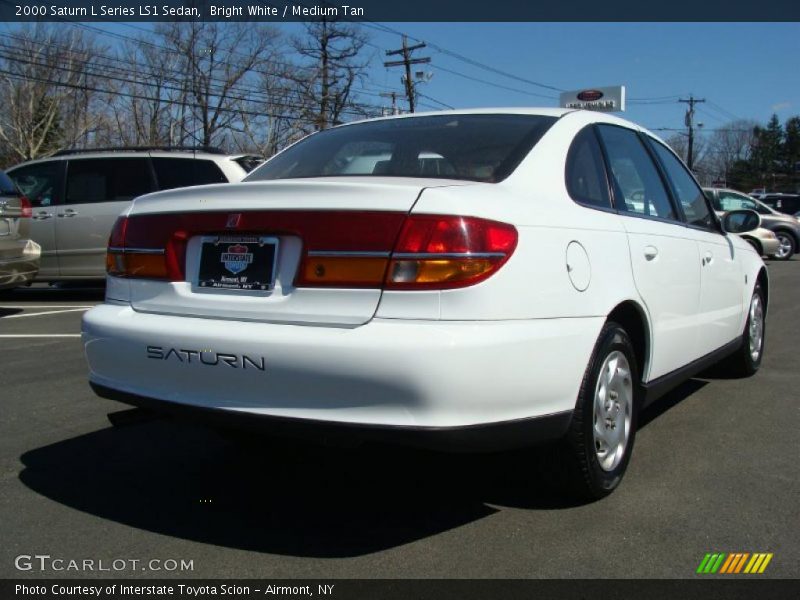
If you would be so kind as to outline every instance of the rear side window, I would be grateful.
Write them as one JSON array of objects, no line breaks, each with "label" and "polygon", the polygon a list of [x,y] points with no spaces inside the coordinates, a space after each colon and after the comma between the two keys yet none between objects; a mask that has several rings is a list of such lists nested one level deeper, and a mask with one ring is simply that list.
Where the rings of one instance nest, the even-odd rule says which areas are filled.
[{"label": "rear side window", "polygon": [[571,145],[567,158],[566,175],[566,183],[568,192],[573,199],[579,203],[602,208],[611,208],[611,204],[601,150],[593,128],[587,127],[578,134]]},{"label": "rear side window", "polygon": [[681,203],[687,222],[691,225],[716,231],[716,226],[701,188],[683,165],[671,151],[661,144],[651,140],[651,144],[663,166],[671,185],[676,198]]},{"label": "rear side window", "polygon": [[20,190],[30,201],[34,207],[49,207],[60,203],[62,190],[64,162],[59,160],[34,164],[15,169],[8,174]]},{"label": "rear side window", "polygon": [[184,158],[152,158],[159,189],[163,190],[200,185],[222,183],[228,182],[220,168],[211,160]]},{"label": "rear side window", "polygon": [[719,204],[720,208],[717,210],[726,211],[744,209],[757,210],[758,206],[754,200],[743,195],[723,191],[719,191]]},{"label": "rear side window", "polygon": [[0,171],[0,195],[13,196],[18,195],[18,192],[13,182],[4,172]]},{"label": "rear side window", "polygon": [[155,191],[147,158],[111,158],[109,159],[92,159],[70,160],[67,169],[66,203],[71,204],[128,201],[138,196]]},{"label": "rear side window", "polygon": [[675,212],[657,168],[636,132],[620,127],[599,124],[597,128],[605,147],[608,158],[617,210],[633,214],[672,220],[678,220]]}]

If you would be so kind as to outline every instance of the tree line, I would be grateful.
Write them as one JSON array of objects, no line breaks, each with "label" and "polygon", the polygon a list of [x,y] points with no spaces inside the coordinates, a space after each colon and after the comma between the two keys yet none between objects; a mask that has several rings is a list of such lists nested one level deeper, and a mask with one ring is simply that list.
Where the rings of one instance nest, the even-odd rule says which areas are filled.
[{"label": "tree line", "polygon": [[230,152],[245,152],[268,156],[300,137],[343,121],[380,114],[380,105],[369,101],[380,94],[364,89],[367,67],[371,59],[367,52],[367,37],[356,25],[323,19],[305,24],[303,33],[289,37],[276,28],[264,24],[230,23],[160,23],[137,37],[121,36],[122,42],[114,48],[99,41],[93,30],[42,23],[0,33],[0,163],[6,167],[23,161],[48,156],[62,149],[113,146],[216,146]]},{"label": "tree line", "polygon": [[[735,120],[695,141],[695,172],[703,185],[722,185],[747,192],[754,189],[763,188],[769,191],[795,193],[800,192],[800,116],[792,116],[782,123],[774,113],[766,125],[750,120]],[[683,159],[687,157],[687,139],[685,134],[674,134],[666,140]]]}]

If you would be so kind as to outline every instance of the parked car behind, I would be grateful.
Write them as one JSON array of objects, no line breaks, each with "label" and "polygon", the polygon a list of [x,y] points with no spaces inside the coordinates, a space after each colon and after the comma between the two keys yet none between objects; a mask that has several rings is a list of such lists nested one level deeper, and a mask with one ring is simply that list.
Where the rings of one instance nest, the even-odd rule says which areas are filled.
[{"label": "parked car behind", "polygon": [[42,247],[41,265],[37,280],[50,281],[77,279],[101,279],[105,277],[106,244],[114,221],[135,197],[155,191],[197,185],[240,181],[260,161],[255,157],[244,155],[227,155],[211,149],[200,151],[160,148],[117,148],[86,151],[63,151],[50,158],[28,162],[9,169],[8,174],[31,202],[33,210],[30,237]]},{"label": "parked car behind", "polygon": [[783,214],[793,215],[800,210],[800,195],[796,194],[773,193],[760,195],[759,200],[770,207]]},{"label": "parked car behind", "polygon": [[[767,268],[744,240],[727,232],[743,233],[759,225],[757,212],[730,210],[720,222],[690,171],[664,142],[635,124],[604,113],[550,108],[461,111],[393,117],[334,127],[306,138],[267,161],[241,183],[161,192],[138,198],[115,225],[109,244],[107,301],[83,316],[83,338],[93,389],[101,396],[188,417],[205,418],[218,427],[239,426],[324,438],[326,432],[449,449],[498,449],[560,440],[564,470],[581,496],[598,499],[617,488],[632,454],[639,410],[684,379],[721,360],[735,376],[754,375],[762,360],[768,284]],[[376,147],[389,154],[376,162]]]},{"label": "parked car behind", "polygon": [[726,212],[731,210],[746,209],[755,210],[761,217],[761,226],[774,232],[779,242],[779,248],[774,257],[780,260],[788,260],[795,254],[800,246],[800,222],[792,215],[788,215],[778,211],[761,201],[735,190],[720,188],[704,188],[704,192],[711,202],[716,211]]},{"label": "parked car behind", "polygon": [[29,284],[34,278],[38,270],[41,250],[39,246],[28,238],[30,226],[31,206],[27,198],[23,196],[11,180],[4,172],[0,170],[0,289],[8,289]]}]

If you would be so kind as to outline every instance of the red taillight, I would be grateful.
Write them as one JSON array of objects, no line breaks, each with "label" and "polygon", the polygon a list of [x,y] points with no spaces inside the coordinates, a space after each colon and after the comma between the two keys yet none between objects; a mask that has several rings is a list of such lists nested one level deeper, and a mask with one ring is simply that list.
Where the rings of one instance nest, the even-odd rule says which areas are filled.
[{"label": "red taillight", "polygon": [[20,198],[21,218],[32,218],[32,205],[28,198],[22,195]]},{"label": "red taillight", "polygon": [[466,287],[486,279],[506,262],[516,247],[518,231],[511,225],[473,217],[426,215],[407,215],[395,212],[316,211],[255,211],[242,213],[234,232],[227,227],[228,213],[151,214],[119,217],[110,236],[107,263],[108,272],[115,276],[149,278],[181,281],[185,279],[186,246],[191,236],[215,234],[266,234],[296,237],[302,241],[303,250],[294,285],[298,287],[348,287],[416,290]]},{"label": "red taillight", "polygon": [[412,215],[407,218],[395,247],[387,273],[384,288],[389,289],[418,290],[423,289],[450,289],[468,286],[484,280],[501,267],[513,253],[517,243],[517,230],[512,226],[504,223],[471,217],[422,215]]},{"label": "red taillight", "polygon": [[169,243],[164,244],[164,239],[154,230],[155,235],[148,235],[142,226],[142,221],[120,216],[115,223],[110,236],[106,260],[107,272],[112,275],[122,277],[161,279],[179,281],[183,279],[183,267],[171,256]]}]

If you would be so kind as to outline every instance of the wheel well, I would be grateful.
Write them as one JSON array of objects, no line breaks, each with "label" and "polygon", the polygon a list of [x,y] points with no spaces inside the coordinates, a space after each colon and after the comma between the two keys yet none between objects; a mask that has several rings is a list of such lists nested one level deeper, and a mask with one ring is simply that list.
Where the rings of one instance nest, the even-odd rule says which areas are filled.
[{"label": "wheel well", "polygon": [[784,233],[789,235],[794,241],[796,250],[800,245],[800,240],[796,234],[788,228],[784,227],[778,227],[773,230],[773,233]]},{"label": "wheel well", "polygon": [[759,283],[764,294],[764,308],[765,316],[768,309],[769,303],[769,285],[767,273],[765,268],[762,268],[759,272],[757,278],[757,283]]},{"label": "wheel well", "polygon": [[640,377],[643,379],[647,365],[649,342],[649,330],[646,319],[641,308],[635,303],[631,301],[626,301],[615,307],[608,316],[608,320],[618,323],[625,329],[629,336],[634,349],[635,356]]},{"label": "wheel well", "polygon": [[742,238],[753,246],[757,251],[759,255],[763,254],[763,248],[761,242],[757,239],[750,236],[744,236],[743,234]]}]

